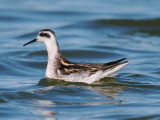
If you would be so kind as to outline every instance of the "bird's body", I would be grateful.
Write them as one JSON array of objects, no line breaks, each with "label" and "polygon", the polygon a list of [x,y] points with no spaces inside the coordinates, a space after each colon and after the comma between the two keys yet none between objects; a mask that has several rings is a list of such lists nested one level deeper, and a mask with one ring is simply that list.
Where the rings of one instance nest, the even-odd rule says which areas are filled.
[{"label": "bird's body", "polygon": [[127,61],[121,62],[126,58],[123,58],[119,60],[103,64],[87,64],[73,63],[69,61],[65,58],[62,55],[59,50],[59,47],[56,39],[55,34],[52,30],[48,29],[44,29],[43,31],[42,29],[37,37],[37,38],[25,44],[24,46],[28,44],[36,41],[40,41],[45,43],[47,49],[48,55],[48,62],[46,72],[46,77],[49,78],[59,79],[71,82],[82,82],[90,84],[105,77],[110,77],[114,76],[115,72],[117,72],[118,71],[131,62]]}]

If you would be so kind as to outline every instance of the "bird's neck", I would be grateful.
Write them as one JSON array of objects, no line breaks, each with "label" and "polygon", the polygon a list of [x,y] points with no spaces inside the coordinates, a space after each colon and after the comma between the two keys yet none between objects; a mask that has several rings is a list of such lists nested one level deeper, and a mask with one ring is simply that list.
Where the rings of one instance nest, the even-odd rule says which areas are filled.
[{"label": "bird's neck", "polygon": [[58,47],[47,47],[48,59],[49,60],[53,60],[51,61],[55,60],[57,60],[55,59],[59,56],[59,52]]},{"label": "bird's neck", "polygon": [[48,54],[48,62],[46,72],[46,77],[52,78],[56,78],[57,74],[57,68],[58,62],[58,58],[60,54],[59,53],[59,47],[57,43],[56,44],[54,43],[49,43],[47,44],[46,42],[46,46]]}]

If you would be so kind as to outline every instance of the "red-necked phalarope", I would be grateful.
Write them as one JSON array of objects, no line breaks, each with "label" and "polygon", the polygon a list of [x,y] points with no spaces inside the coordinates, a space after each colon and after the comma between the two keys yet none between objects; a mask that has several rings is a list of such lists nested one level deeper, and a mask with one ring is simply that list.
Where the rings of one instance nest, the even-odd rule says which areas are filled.
[{"label": "red-necked phalarope", "polygon": [[49,78],[59,79],[71,82],[84,82],[89,84],[101,79],[105,77],[111,77],[115,74],[114,73],[118,71],[131,62],[127,61],[121,62],[127,58],[123,58],[121,59],[116,61],[110,62],[103,64],[87,64],[73,63],[69,61],[65,58],[62,55],[59,50],[59,46],[57,42],[55,34],[52,30],[48,29],[44,29],[40,31],[37,37],[33,40],[23,45],[23,46],[27,46],[26,45],[37,41],[44,42],[46,46],[48,54],[48,62],[46,70],[46,77]]}]

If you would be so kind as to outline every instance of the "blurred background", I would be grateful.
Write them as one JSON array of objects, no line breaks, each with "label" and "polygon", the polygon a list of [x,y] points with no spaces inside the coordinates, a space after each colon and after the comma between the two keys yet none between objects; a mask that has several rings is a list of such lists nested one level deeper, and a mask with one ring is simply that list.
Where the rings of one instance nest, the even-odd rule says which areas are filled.
[{"label": "blurred background", "polygon": [[[160,98],[159,94],[160,84],[160,0],[154,0],[73,0],[25,0],[0,0],[0,86],[0,119],[25,120],[29,119],[62,120],[81,120],[98,119],[113,120],[160,120]],[[133,61],[132,63],[119,72],[115,78],[106,78],[92,85],[65,83],[65,86],[61,83],[53,83],[48,86],[37,86],[38,82],[45,77],[45,72],[47,61],[47,54],[44,44],[40,43],[36,43],[23,47],[23,44],[35,38],[39,30],[48,28],[54,30],[61,50],[64,56],[71,61],[75,62],[92,63],[104,63],[125,57]]]}]

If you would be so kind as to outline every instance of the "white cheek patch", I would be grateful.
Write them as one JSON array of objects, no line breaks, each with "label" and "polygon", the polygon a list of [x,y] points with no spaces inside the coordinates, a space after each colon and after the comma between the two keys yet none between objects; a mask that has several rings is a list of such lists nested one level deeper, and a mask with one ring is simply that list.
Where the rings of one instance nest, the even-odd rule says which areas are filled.
[{"label": "white cheek patch", "polygon": [[39,36],[38,35],[36,39],[38,40],[36,41],[43,42],[47,41],[47,38]]}]

